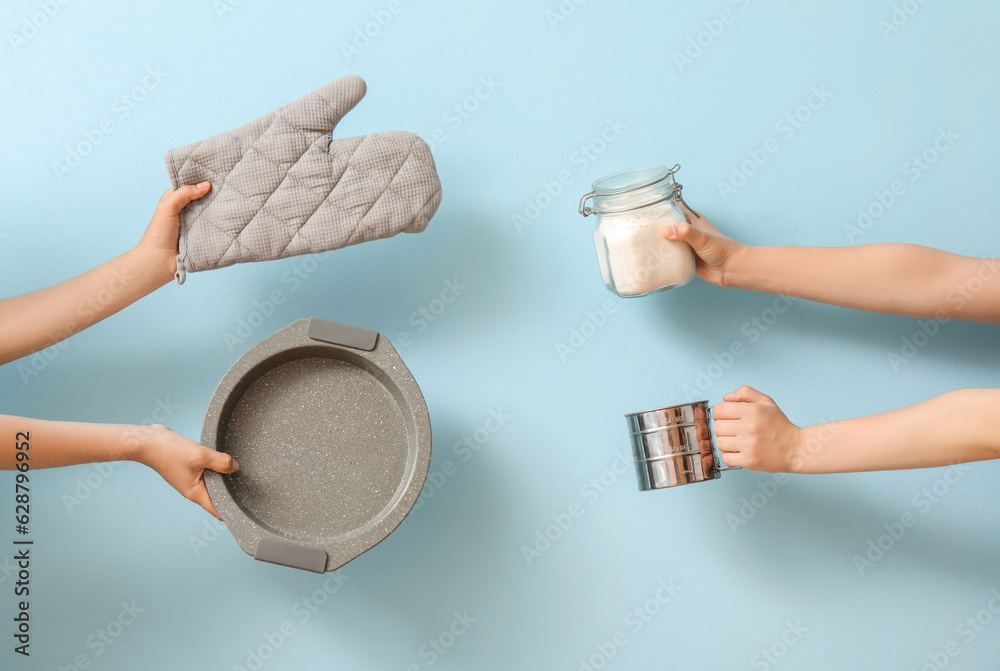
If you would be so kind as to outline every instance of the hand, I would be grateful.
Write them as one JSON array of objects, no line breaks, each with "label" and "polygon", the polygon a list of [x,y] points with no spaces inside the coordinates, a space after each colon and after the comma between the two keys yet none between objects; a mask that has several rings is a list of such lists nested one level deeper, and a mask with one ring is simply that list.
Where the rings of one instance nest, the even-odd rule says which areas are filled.
[{"label": "hand", "polygon": [[218,519],[222,519],[210,498],[203,477],[204,470],[210,469],[220,473],[232,473],[239,469],[239,465],[230,455],[210,449],[171,431],[168,427],[161,425],[154,425],[149,427],[142,427],[141,448],[136,460],[152,468],[168,483],[185,497],[201,506]]},{"label": "hand", "polygon": [[701,214],[693,211],[684,204],[678,203],[685,215],[687,222],[661,228],[661,236],[668,240],[686,242],[694,249],[696,256],[696,274],[708,282],[726,287],[726,273],[734,257],[743,249],[743,245],[721,234],[716,227]]},{"label": "hand", "polygon": [[715,406],[713,413],[717,447],[722,453],[722,459],[728,466],[740,466],[753,470],[772,472],[794,472],[800,460],[799,452],[803,442],[803,430],[790,422],[770,397],[748,386],[744,386],[736,391],[723,396],[724,402]]},{"label": "hand", "polygon": [[209,192],[211,185],[208,181],[193,185],[184,185],[175,190],[168,190],[161,198],[149,224],[136,249],[149,255],[153,263],[162,266],[170,279],[176,271],[176,256],[178,252],[178,244],[180,223],[179,216],[182,209],[193,200],[200,199]]}]

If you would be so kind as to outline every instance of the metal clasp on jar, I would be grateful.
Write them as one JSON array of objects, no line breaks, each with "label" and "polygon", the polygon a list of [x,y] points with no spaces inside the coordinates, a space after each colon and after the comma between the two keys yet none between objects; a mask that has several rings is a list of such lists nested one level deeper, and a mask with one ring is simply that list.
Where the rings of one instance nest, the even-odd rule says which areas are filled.
[{"label": "metal clasp on jar", "polygon": [[685,207],[698,217],[703,217],[700,213],[689,206],[683,198],[682,194],[683,184],[677,183],[675,188],[674,195],[674,199],[681,203]]}]

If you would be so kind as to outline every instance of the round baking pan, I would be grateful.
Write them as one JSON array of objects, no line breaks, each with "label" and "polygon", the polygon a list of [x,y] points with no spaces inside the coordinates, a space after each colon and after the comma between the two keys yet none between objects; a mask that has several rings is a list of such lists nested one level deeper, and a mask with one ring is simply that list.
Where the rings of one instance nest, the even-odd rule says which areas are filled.
[{"label": "round baking pan", "polygon": [[314,318],[297,321],[252,348],[234,364],[221,381],[210,402],[202,433],[203,445],[231,454],[241,466],[234,475],[205,471],[205,480],[211,499],[242,549],[260,560],[317,572],[332,571],[376,545],[397,527],[415,503],[427,474],[431,449],[430,424],[425,402],[416,382],[388,340],[374,331]]}]

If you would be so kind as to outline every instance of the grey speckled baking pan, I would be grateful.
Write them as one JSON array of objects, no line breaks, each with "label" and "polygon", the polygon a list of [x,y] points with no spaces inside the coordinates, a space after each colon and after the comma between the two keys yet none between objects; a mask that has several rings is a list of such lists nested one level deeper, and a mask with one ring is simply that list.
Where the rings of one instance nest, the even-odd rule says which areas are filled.
[{"label": "grey speckled baking pan", "polygon": [[424,399],[415,380],[388,340],[374,331],[314,318],[297,321],[252,348],[234,364],[221,381],[210,402],[202,432],[202,444],[230,454],[240,463],[240,470],[229,476],[206,470],[205,479],[212,500],[242,549],[257,559],[318,572],[334,570],[376,545],[398,526],[415,503],[426,477],[431,451],[430,423]]}]

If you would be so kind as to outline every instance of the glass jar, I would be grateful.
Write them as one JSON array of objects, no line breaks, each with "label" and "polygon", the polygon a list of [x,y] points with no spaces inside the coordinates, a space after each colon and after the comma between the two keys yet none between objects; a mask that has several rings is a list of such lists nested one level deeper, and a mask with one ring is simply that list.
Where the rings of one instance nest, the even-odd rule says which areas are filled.
[{"label": "glass jar", "polygon": [[593,191],[581,198],[579,211],[584,216],[597,215],[594,238],[602,279],[609,290],[619,296],[626,298],[642,296],[681,286],[689,282],[695,275],[695,255],[688,243],[665,240],[659,233],[663,226],[687,221],[676,202],[681,199],[682,186],[673,177],[680,165],[669,168],[662,166],[650,166],[628,170],[603,177],[593,183]]}]

